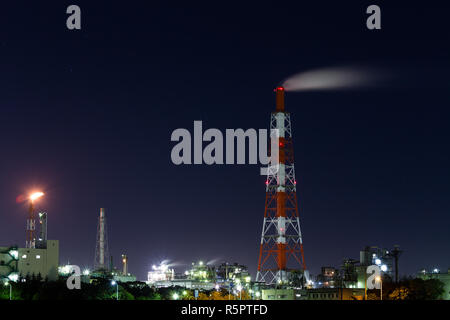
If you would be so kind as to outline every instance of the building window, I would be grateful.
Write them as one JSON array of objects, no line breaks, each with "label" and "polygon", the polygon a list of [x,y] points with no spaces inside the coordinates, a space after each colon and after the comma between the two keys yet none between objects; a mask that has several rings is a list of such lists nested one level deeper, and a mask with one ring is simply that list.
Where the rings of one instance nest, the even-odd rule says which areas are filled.
[{"label": "building window", "polygon": [[40,259],[42,257],[40,255],[36,255],[36,259]]},{"label": "building window", "polygon": [[26,259],[27,257],[27,255],[25,253],[23,256],[22,254],[22,259]]}]

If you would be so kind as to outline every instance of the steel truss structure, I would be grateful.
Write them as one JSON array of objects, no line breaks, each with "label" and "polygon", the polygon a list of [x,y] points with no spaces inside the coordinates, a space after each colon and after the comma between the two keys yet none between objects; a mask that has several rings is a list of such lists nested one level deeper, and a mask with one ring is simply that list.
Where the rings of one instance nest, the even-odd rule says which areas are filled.
[{"label": "steel truss structure", "polygon": [[276,111],[271,114],[271,120],[270,124],[271,136],[275,135],[278,140],[278,161],[270,163],[267,172],[265,210],[260,246],[256,281],[271,284],[281,284],[289,282],[291,271],[306,271],[302,239],[297,202],[293,144],[290,114],[284,111],[284,88],[278,86],[276,90]]}]

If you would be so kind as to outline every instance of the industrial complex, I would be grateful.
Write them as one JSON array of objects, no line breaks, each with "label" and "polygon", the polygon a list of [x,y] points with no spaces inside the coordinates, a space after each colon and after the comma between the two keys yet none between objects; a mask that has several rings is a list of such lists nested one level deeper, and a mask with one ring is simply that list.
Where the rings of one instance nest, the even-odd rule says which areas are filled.
[{"label": "industrial complex", "polygon": [[[279,87],[275,89],[276,95],[276,109],[271,115],[270,124],[271,133],[276,135],[279,155],[275,163],[271,163],[267,169],[265,209],[262,221],[262,228],[257,265],[257,274],[253,277],[249,272],[247,266],[234,262],[230,263],[225,261],[215,265],[197,261],[184,270],[176,270],[167,260],[151,266],[145,281],[139,281],[130,271],[129,259],[126,253],[121,254],[121,268],[114,267],[113,257],[109,254],[107,216],[105,209],[100,207],[97,226],[97,236],[95,248],[95,261],[92,269],[83,270],[81,277],[84,283],[95,283],[99,281],[110,281],[118,288],[119,284],[135,284],[144,285],[154,289],[175,288],[210,293],[214,291],[226,292],[229,298],[242,298],[242,293],[247,299],[278,300],[361,300],[368,299],[368,267],[377,266],[382,273],[377,281],[395,284],[400,282],[399,269],[399,261],[402,251],[397,244],[388,249],[375,246],[363,247],[356,258],[344,258],[341,266],[323,266],[319,275],[314,276],[308,271],[305,257],[297,199],[291,116],[285,109],[283,87]],[[25,248],[14,245],[0,247],[0,279],[4,282],[25,282],[32,278],[44,281],[53,281],[73,275],[74,269],[70,266],[61,265],[59,259],[59,241],[47,239],[47,212],[36,210],[35,204],[45,193],[37,192],[28,196],[29,206],[26,228]],[[441,281],[445,286],[441,299],[450,299],[450,271],[442,273],[437,269],[428,272],[424,269],[418,273],[417,278],[425,280],[434,279]]]}]

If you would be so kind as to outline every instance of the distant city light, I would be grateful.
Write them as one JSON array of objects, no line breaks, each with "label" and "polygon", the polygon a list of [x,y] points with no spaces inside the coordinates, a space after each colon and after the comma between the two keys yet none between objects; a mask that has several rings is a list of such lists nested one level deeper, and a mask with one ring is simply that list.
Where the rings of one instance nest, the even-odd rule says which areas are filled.
[{"label": "distant city light", "polygon": [[83,275],[87,276],[88,275],[90,274],[90,270],[88,269],[86,269],[83,271]]},{"label": "distant city light", "polygon": [[376,265],[380,265],[382,263],[380,259],[378,257],[376,260],[375,258],[375,263]]},{"label": "distant city light", "polygon": [[176,293],[175,292],[172,296],[174,300],[178,300],[179,299],[179,295]]},{"label": "distant city light", "polygon": [[439,269],[435,268],[433,271],[433,273],[439,273]]},{"label": "distant city light", "polygon": [[381,268],[382,271],[385,272],[388,270],[387,265],[382,265]]}]

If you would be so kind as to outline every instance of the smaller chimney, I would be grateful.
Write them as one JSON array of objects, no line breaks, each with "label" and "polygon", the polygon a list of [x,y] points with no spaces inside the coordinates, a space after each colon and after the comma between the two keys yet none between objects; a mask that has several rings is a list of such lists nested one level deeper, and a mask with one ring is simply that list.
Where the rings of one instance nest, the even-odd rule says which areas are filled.
[{"label": "smaller chimney", "polygon": [[128,273],[128,258],[126,254],[122,254],[123,271],[123,275],[126,276]]}]

